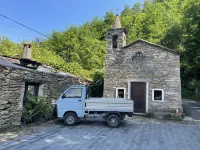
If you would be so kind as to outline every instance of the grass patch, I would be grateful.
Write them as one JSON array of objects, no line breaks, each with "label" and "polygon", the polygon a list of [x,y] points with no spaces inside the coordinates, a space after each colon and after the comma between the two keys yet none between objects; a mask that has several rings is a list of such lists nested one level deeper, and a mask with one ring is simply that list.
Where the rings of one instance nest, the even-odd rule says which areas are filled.
[{"label": "grass patch", "polygon": [[182,98],[185,99],[188,100],[186,99],[191,100],[200,101],[200,95],[194,95],[190,96],[186,96]]}]

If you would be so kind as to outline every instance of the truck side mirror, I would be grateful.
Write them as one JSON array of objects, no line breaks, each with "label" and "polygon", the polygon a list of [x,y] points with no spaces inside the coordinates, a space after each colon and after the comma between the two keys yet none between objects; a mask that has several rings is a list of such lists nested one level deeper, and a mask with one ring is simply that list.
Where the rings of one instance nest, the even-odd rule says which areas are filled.
[{"label": "truck side mirror", "polygon": [[62,99],[65,98],[66,98],[66,94],[65,93],[62,95]]}]

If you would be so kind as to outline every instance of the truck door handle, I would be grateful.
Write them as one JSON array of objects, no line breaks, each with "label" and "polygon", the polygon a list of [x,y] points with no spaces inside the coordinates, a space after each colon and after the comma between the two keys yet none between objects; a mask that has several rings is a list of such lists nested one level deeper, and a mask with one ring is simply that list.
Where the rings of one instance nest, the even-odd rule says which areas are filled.
[{"label": "truck door handle", "polygon": [[81,101],[83,100],[79,100],[77,101]]}]

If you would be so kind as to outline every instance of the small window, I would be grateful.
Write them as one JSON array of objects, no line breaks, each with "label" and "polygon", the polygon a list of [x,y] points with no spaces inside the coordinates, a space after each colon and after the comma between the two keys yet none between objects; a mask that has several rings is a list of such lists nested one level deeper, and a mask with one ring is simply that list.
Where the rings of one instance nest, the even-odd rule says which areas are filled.
[{"label": "small window", "polygon": [[132,61],[141,61],[146,59],[146,58],[141,52],[137,52],[132,58]]},{"label": "small window", "polygon": [[118,42],[117,43],[118,35],[113,35],[113,40],[112,38],[113,42],[113,48],[117,48]]},{"label": "small window", "polygon": [[71,88],[65,92],[66,98],[81,98],[82,93],[82,89],[78,88]]},{"label": "small window", "polygon": [[125,88],[116,88],[116,98],[125,98]]},{"label": "small window", "polygon": [[164,90],[162,89],[153,89],[152,92],[152,100],[155,101],[163,101],[164,99]]}]

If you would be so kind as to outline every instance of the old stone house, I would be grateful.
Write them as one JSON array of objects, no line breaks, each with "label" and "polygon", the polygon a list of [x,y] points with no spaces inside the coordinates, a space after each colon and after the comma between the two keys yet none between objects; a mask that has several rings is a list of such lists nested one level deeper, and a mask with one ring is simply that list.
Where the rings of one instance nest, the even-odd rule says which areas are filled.
[{"label": "old stone house", "polygon": [[19,59],[18,58],[6,57],[0,56],[0,128],[4,128],[15,125],[20,125],[21,122],[23,103],[28,93],[32,92],[33,95],[38,96],[43,96],[48,98],[53,103],[64,90],[70,86],[74,84],[87,84],[89,81],[80,78],[67,73],[60,72],[47,65],[44,65],[31,59],[31,53],[32,49],[30,44],[24,44],[24,50],[23,57]]},{"label": "old stone house", "polygon": [[155,44],[149,42],[141,39],[136,40],[130,44],[126,45],[127,30],[121,27],[119,16],[117,14],[115,22],[112,29],[107,32],[106,47],[105,75],[104,84],[104,97],[115,97],[128,98],[134,100],[134,109],[135,113],[153,113],[157,115],[164,115],[167,113],[182,109],[181,94],[180,67],[180,54],[168,48]]}]

